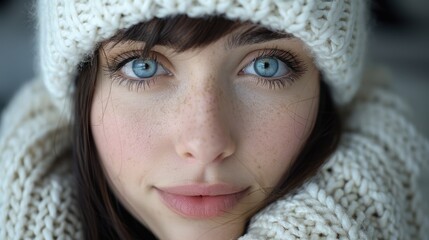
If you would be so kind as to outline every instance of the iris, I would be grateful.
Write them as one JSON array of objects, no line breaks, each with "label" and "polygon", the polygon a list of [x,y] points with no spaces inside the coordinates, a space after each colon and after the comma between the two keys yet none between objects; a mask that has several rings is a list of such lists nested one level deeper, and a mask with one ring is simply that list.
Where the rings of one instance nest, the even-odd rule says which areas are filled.
[{"label": "iris", "polygon": [[151,59],[134,59],[132,63],[132,70],[135,75],[140,78],[149,78],[154,76],[157,72],[158,67],[158,63],[155,60]]},{"label": "iris", "polygon": [[279,64],[278,62],[279,60],[273,57],[263,57],[265,58],[260,58],[254,61],[254,72],[263,77],[274,77],[279,69]]}]

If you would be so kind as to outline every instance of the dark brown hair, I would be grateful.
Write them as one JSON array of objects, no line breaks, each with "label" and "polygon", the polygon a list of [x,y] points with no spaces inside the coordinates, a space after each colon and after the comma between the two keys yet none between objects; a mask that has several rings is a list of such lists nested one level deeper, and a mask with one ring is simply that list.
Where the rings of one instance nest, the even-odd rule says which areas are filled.
[{"label": "dark brown hair", "polygon": [[[135,239],[139,238],[150,239],[155,237],[122,206],[109,187],[98,157],[90,126],[90,114],[97,76],[99,48],[94,53],[92,58],[80,65],[79,74],[75,82],[74,103],[74,142],[75,174],[78,186],[79,207],[81,213],[85,239]],[[152,20],[146,23],[139,24],[125,31],[120,32],[112,39],[116,41],[134,40],[146,41],[145,52],[157,44],[161,44],[174,47],[179,52],[194,48],[203,47],[217,40],[238,27],[239,23],[228,20],[221,17],[211,17],[203,19],[194,19],[183,16],[177,16],[169,18]],[[264,202],[262,207],[288,193],[305,182],[309,177],[313,176],[327,158],[335,149],[338,143],[341,132],[341,126],[339,116],[331,98],[328,87],[322,80],[321,86],[319,110],[314,128],[301,153],[268,199]]]}]

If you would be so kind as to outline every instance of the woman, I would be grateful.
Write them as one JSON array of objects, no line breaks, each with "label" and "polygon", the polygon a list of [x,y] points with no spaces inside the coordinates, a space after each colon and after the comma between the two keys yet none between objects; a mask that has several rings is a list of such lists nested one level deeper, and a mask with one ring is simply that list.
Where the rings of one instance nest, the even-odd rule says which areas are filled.
[{"label": "woman", "polygon": [[38,2],[40,54],[40,77],[21,91],[6,111],[2,127],[2,166],[7,172],[2,188],[0,237],[5,238],[42,238],[132,239],[136,238],[185,239],[274,239],[339,238],[362,239],[419,238],[424,227],[415,180],[419,167],[428,155],[428,144],[401,115],[404,106],[393,95],[368,81],[356,96],[362,69],[365,35],[365,4],[357,1],[260,1],[241,3],[237,1],[150,1],[118,2],[50,1]]}]

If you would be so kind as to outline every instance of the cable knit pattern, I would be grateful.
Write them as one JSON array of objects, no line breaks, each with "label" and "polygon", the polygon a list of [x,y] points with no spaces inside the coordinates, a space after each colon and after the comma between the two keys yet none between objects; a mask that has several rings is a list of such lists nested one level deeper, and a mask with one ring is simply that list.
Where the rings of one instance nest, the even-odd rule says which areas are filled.
[{"label": "cable knit pattern", "polygon": [[63,156],[66,149],[70,148],[69,125],[63,119],[61,112],[54,106],[41,81],[39,81],[24,87],[5,112],[0,130],[0,168],[3,172],[0,184],[0,239],[78,239],[80,235],[80,227],[72,176],[70,165],[70,160],[66,161],[62,160],[71,156]]},{"label": "cable knit pattern", "polygon": [[322,71],[333,92],[334,100],[341,105],[347,103],[353,96],[358,87],[361,71],[365,46],[365,0],[354,1],[350,0],[217,0],[104,0],[97,1],[76,0],[40,0],[38,4],[39,28],[39,66],[46,85],[52,95],[56,98],[55,103],[63,108],[69,94],[73,90],[70,83],[77,73],[77,67],[86,56],[91,55],[98,43],[111,37],[119,30],[156,17],[160,18],[178,14],[185,14],[191,17],[201,17],[207,15],[223,15],[230,19],[259,23],[271,29],[290,33],[301,39],[308,47],[315,59],[316,64]]},{"label": "cable knit pattern", "polygon": [[71,169],[70,108],[65,107],[73,89],[72,80],[76,75],[79,64],[91,54],[100,42],[113,36],[119,30],[153,18],[182,14],[192,17],[211,15],[223,15],[230,19],[254,22],[275,30],[288,32],[301,39],[308,47],[331,89],[336,103],[342,106],[345,128],[339,147],[315,176],[294,192],[269,205],[254,216],[241,240],[290,239],[428,239],[424,232],[429,226],[417,185],[417,178],[422,167],[428,165],[429,153],[429,144],[406,119],[407,106],[383,87],[373,85],[375,81],[370,81],[364,85],[355,98],[351,101],[359,86],[365,43],[365,0],[134,0],[101,0],[97,1],[79,0],[38,0],[39,32],[39,78],[24,86],[4,112],[0,127],[0,168],[4,172],[0,186],[0,239],[82,239],[82,229],[76,198],[76,191]]},{"label": "cable knit pattern", "polygon": [[[416,181],[421,168],[428,165],[429,153],[429,144],[403,116],[408,108],[395,96],[383,89],[370,87],[362,90],[354,101],[347,109],[344,134],[337,150],[314,178],[295,192],[271,204],[253,217],[247,231],[241,240],[294,239],[429,239],[423,231],[429,227]],[[4,113],[0,133],[0,169],[6,169],[0,185],[0,239],[81,239],[82,232],[77,209],[76,196],[71,170],[69,124],[63,119],[64,113],[54,106],[41,81],[34,81],[23,88]]]}]

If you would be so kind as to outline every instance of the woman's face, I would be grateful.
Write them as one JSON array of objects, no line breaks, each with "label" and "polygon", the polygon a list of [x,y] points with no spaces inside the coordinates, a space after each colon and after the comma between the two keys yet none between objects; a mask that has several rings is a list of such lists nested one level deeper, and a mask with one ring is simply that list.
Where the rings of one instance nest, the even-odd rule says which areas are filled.
[{"label": "woman's face", "polygon": [[249,218],[254,214],[281,179],[299,153],[310,134],[316,119],[319,97],[319,73],[300,40],[293,38],[272,39],[258,36],[257,42],[251,32],[243,33],[242,27],[207,46],[178,53],[166,46],[156,45],[145,59],[138,57],[145,42],[104,43],[99,58],[100,64],[91,113],[91,129],[103,168],[112,189],[124,206],[143,224],[161,239],[232,239],[241,235]]}]

